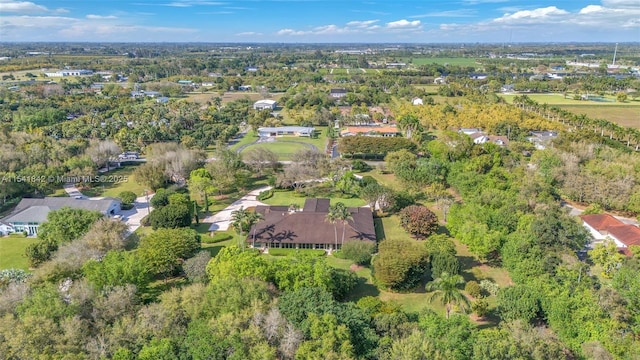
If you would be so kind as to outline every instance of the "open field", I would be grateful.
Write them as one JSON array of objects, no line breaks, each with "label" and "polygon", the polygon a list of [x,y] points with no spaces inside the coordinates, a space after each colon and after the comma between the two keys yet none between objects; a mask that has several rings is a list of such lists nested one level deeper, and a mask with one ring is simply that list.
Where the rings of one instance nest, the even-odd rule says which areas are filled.
[{"label": "open field", "polygon": [[20,234],[4,237],[0,237],[0,270],[12,268],[28,270],[28,263],[27,259],[24,255],[26,248],[30,245],[37,242],[37,238],[26,238]]},{"label": "open field", "polygon": [[[275,191],[272,197],[263,201],[269,205],[286,205],[295,204],[301,207],[303,206],[305,201],[308,197],[298,193],[294,191]],[[365,205],[365,203],[362,199],[356,198],[341,198],[336,195],[332,195],[330,199],[331,206],[337,204],[335,203],[341,202],[349,207],[356,207]]]},{"label": "open field", "polygon": [[[205,104],[210,101],[212,102],[216,97],[220,97],[222,100],[222,105],[239,99],[249,98],[253,102],[264,98],[260,93],[252,92],[225,92],[221,97],[218,91],[212,89],[204,93],[200,92],[193,92],[187,94],[187,100],[201,104]],[[269,98],[277,101],[283,94],[270,94]]]},{"label": "open field", "polygon": [[476,67],[481,65],[477,63],[475,58],[443,58],[420,57],[411,59],[411,63],[415,65],[425,65],[434,63],[443,65],[446,64],[453,66],[465,66]]},{"label": "open field", "polygon": [[618,106],[612,105],[605,106],[595,105],[559,105],[558,107],[576,114],[584,114],[590,118],[595,118],[604,119],[613,122],[622,126],[640,129],[640,103],[638,103],[634,106],[622,105]]},{"label": "open field", "polygon": [[144,195],[145,188],[136,182],[134,172],[137,166],[123,166],[123,167],[115,169],[100,175],[106,177],[106,179],[114,181],[91,184],[95,186],[89,188],[81,189],[82,193],[88,196],[119,197],[117,196],[123,191],[132,191],[138,196]]},{"label": "open field", "polygon": [[[599,102],[595,101],[574,100],[570,94],[566,99],[562,94],[527,94],[528,97],[540,104],[547,104],[550,106],[555,106],[577,114],[583,114],[594,119],[605,119],[623,126],[629,127],[640,128],[640,101],[629,101],[622,103],[616,102],[614,97],[610,96],[605,97],[606,101]],[[513,98],[518,95],[504,94],[498,94],[502,97],[509,103],[512,103]]]},{"label": "open field", "polygon": [[282,141],[275,141],[273,142],[268,142],[250,145],[243,150],[242,153],[256,149],[267,149],[273,152],[278,155],[278,160],[283,161],[290,160],[295,153],[308,147],[303,144],[294,142]]}]

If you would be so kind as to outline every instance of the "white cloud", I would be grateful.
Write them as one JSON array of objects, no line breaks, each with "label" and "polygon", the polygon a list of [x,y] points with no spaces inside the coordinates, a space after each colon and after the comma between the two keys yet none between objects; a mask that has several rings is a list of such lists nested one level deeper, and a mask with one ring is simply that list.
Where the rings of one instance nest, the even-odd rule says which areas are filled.
[{"label": "white cloud", "polygon": [[535,9],[533,10],[524,10],[518,11],[512,14],[508,13],[501,17],[494,20],[496,22],[513,22],[525,20],[544,21],[561,16],[567,15],[569,13],[566,11],[553,6],[548,7]]},{"label": "white cloud", "polygon": [[346,26],[350,27],[363,28],[368,27],[373,24],[379,21],[380,20],[367,20],[363,21],[351,21],[346,24]]},{"label": "white cloud", "polygon": [[386,27],[390,29],[415,29],[419,28],[421,24],[421,20],[417,20],[409,21],[405,19],[400,20],[386,23]]},{"label": "white cloud", "polygon": [[0,12],[6,12],[24,14],[45,13],[49,12],[58,13],[65,13],[69,11],[61,8],[53,10],[49,9],[45,6],[36,4],[32,2],[26,1],[0,0]]},{"label": "white cloud", "polygon": [[249,31],[251,32],[243,32],[235,34],[237,36],[262,36],[263,34],[259,32],[253,32]]},{"label": "white cloud", "polygon": [[112,15],[106,16],[90,14],[89,14],[85,16],[87,19],[96,20],[103,20],[101,19],[108,20],[117,19],[117,17]]},{"label": "white cloud", "polygon": [[277,35],[292,35],[296,36],[308,34],[308,32],[302,31],[297,31],[292,29],[286,28],[287,29],[282,29],[276,32]]}]

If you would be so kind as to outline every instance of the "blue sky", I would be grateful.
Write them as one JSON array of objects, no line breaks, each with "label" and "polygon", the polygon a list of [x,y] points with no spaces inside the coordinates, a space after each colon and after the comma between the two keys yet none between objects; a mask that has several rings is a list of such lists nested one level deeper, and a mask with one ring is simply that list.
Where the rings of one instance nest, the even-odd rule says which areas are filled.
[{"label": "blue sky", "polygon": [[621,42],[640,41],[640,0],[417,0],[413,1],[399,0],[182,0],[0,0],[0,41],[44,41],[207,42],[266,42],[289,43],[312,42],[335,43],[368,42],[417,43],[593,42]]}]

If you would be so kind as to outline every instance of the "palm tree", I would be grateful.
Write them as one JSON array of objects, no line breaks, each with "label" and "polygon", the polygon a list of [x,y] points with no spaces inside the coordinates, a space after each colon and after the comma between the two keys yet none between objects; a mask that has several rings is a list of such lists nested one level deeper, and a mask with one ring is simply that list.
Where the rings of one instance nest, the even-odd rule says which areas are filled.
[{"label": "palm tree", "polygon": [[337,233],[337,228],[336,223],[338,219],[336,209],[332,206],[329,207],[329,212],[327,213],[326,218],[327,219],[324,219],[330,223],[334,224],[335,244],[334,250],[337,250],[337,238],[338,240]]},{"label": "palm tree", "polygon": [[345,244],[344,243],[345,234],[347,221],[352,218],[351,212],[349,210],[343,203],[339,202],[334,206],[334,210],[336,218],[336,219],[341,221],[343,226],[341,245]]},{"label": "palm tree", "polygon": [[464,280],[462,276],[458,275],[451,275],[446,272],[442,272],[440,277],[431,282],[426,285],[426,291],[430,292],[434,291],[430,298],[431,302],[435,297],[439,297],[441,302],[445,305],[446,313],[446,318],[449,319],[450,313],[453,305],[458,305],[460,309],[464,312],[469,305],[469,301],[464,295],[458,287],[458,285],[464,284]]},{"label": "palm tree", "polygon": [[242,243],[244,245],[243,233],[245,229],[249,231],[251,227],[261,219],[261,215],[255,212],[251,212],[241,207],[240,209],[232,211],[231,216],[231,225],[239,232]]}]

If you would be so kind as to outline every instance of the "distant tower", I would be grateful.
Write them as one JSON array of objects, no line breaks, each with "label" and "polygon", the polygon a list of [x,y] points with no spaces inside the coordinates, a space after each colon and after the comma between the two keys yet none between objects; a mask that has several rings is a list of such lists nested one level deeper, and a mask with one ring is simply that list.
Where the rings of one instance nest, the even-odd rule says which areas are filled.
[{"label": "distant tower", "polygon": [[612,65],[615,66],[616,61],[616,57],[617,53],[618,43],[616,43],[614,53],[613,61]]}]

